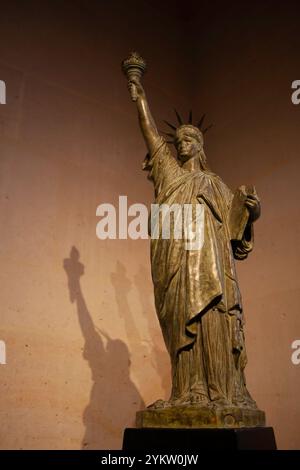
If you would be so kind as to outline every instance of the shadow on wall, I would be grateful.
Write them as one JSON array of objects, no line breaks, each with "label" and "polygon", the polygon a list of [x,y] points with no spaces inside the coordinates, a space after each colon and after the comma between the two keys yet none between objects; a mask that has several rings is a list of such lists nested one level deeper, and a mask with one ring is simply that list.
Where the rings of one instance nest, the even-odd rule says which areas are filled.
[{"label": "shadow on wall", "polygon": [[[155,375],[159,376],[165,397],[157,397],[157,399],[161,398],[165,399],[169,398],[170,391],[169,364],[169,358],[166,349],[161,349],[154,337],[158,327],[157,323],[155,322],[156,314],[154,307],[150,300],[150,295],[153,296],[153,288],[152,283],[149,287],[149,276],[147,271],[142,265],[134,277],[134,285],[128,277],[126,267],[119,261],[117,261],[115,269],[111,274],[111,281],[114,288],[116,301],[118,308],[120,318],[123,320],[125,329],[131,350],[135,352],[135,357],[138,364],[137,370],[153,369]],[[135,318],[128,300],[128,294],[134,286],[138,293],[138,297],[141,307],[138,313],[145,321],[148,327],[148,331],[150,340],[142,336],[139,329],[136,325]]]},{"label": "shadow on wall", "polygon": [[[152,348],[151,356],[151,360],[160,378],[161,386],[165,393],[164,399],[169,399],[170,396],[171,386],[170,358],[163,340],[162,340],[161,344],[154,340],[158,328],[160,329],[156,313],[152,299],[154,300],[153,283],[150,281],[149,272],[144,266],[140,265],[139,270],[134,277],[135,286],[138,292],[139,299],[142,309],[142,314],[146,319],[150,336],[153,340],[151,344]],[[150,262],[149,264],[149,271],[150,269]]]},{"label": "shadow on wall", "polygon": [[84,273],[84,266],[79,260],[80,254],[76,247],[72,247],[69,258],[64,259],[63,265],[68,277],[68,284],[71,303],[76,303],[79,322],[85,341],[83,355],[84,359],[88,361],[92,374],[93,385],[90,395],[90,401],[83,413],[83,422],[86,428],[82,444],[82,449],[114,449],[121,448],[121,441],[124,428],[134,425],[135,412],[144,407],[144,403],[137,389],[130,378],[130,355],[126,344],[118,339],[113,339],[106,333],[96,328],[86,305],[80,286],[80,278]]}]

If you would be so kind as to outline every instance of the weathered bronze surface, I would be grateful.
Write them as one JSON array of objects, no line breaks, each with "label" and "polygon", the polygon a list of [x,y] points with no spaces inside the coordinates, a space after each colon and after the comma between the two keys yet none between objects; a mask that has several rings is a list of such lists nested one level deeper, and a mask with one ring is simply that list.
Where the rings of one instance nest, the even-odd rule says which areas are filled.
[{"label": "weathered bronze surface", "polygon": [[211,428],[224,427],[229,428],[265,426],[265,416],[264,412],[257,409],[231,406],[225,407],[200,407],[196,405],[190,405],[188,406],[173,406],[169,408],[159,409],[149,409],[137,412],[136,423],[137,427],[150,428],[160,427],[169,428],[197,428],[204,427]]},{"label": "weathered bronze surface", "polygon": [[[150,111],[141,80],[146,63],[136,54],[123,62],[123,70],[127,77],[132,100],[136,102],[140,126],[148,150],[148,154],[143,165],[154,185],[156,204],[202,205],[204,214],[202,227],[204,242],[200,249],[187,250],[185,240],[174,237],[151,239],[151,263],[156,309],[166,346],[170,355],[172,370],[172,390],[169,400],[159,400],[137,414],[137,425],[141,427],[218,427],[263,426],[265,421],[264,413],[258,410],[246,387],[244,372],[247,360],[243,327],[244,323],[242,303],[233,259],[244,260],[253,248],[253,222],[260,216],[260,203],[254,188],[241,186],[234,194],[217,175],[210,170],[207,164],[203,143],[203,135],[207,129],[202,130],[203,116],[197,126],[192,124],[192,113],[186,125],[176,111],[179,127],[166,123],[172,128],[168,142],[160,135]],[[170,142],[174,144],[177,152],[177,160],[173,156],[169,147]],[[135,74],[128,73],[134,67]]]}]

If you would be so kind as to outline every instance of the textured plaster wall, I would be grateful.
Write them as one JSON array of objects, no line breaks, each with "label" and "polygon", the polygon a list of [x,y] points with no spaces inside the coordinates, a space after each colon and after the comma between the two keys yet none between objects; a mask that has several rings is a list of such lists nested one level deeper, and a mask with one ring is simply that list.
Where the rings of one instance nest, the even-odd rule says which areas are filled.
[{"label": "textured plaster wall", "polygon": [[297,128],[300,110],[290,103],[290,82],[298,77],[296,19],[279,16],[272,23],[270,9],[250,11],[225,9],[223,14],[203,3],[189,14],[178,5],[153,1],[20,1],[14,0],[1,7],[0,30],[0,79],[7,83],[7,105],[0,105],[0,156],[1,286],[0,339],[6,341],[7,365],[0,365],[0,448],[8,449],[120,448],[124,427],[133,425],[135,411],[158,398],[167,398],[170,390],[169,363],[155,315],[150,274],[149,241],[115,240],[101,241],[96,238],[96,207],[103,202],[117,204],[119,195],[128,195],[128,204],[153,201],[152,187],[140,169],[146,149],[138,130],[135,108],[129,100],[125,80],[120,71],[120,61],[133,49],[138,49],[150,63],[145,83],[152,109],[160,128],[163,118],[173,120],[172,108],[176,105],[185,114],[191,105],[196,115],[204,111],[215,125],[207,137],[207,151],[212,167],[232,188],[244,182],[255,182],[263,202],[263,215],[256,228],[256,249],[249,259],[239,265],[239,273],[247,318],[248,384],[260,407],[266,410],[269,424],[274,426],[280,447],[299,448],[299,405],[296,399],[300,371],[290,361],[290,343],[300,335],[297,301],[299,294],[297,240],[299,234],[298,207],[298,154]]},{"label": "textured plaster wall", "polygon": [[213,122],[214,126],[207,134],[206,143],[207,156],[213,170],[223,178],[233,190],[241,184],[255,184],[262,202],[262,215],[255,227],[255,249],[246,261],[237,263],[246,319],[246,341],[249,361],[246,373],[249,388],[261,409],[266,411],[268,424],[274,427],[279,448],[300,449],[300,408],[299,403],[300,367],[291,363],[291,344],[296,339],[300,339],[300,321],[299,308],[300,288],[299,253],[298,249],[300,229],[299,209],[300,189],[299,182],[300,160],[299,126],[300,120],[300,105],[296,106],[291,103],[291,83],[300,77],[299,34],[299,5],[295,2],[252,2],[248,4],[242,1],[239,6],[229,5],[219,11],[207,11],[205,25],[202,16],[194,23],[194,31],[202,31],[198,37],[201,47],[195,49],[195,86],[193,90],[197,109],[206,111],[208,122]]},{"label": "textured plaster wall", "polygon": [[133,425],[136,411],[158,398],[166,398],[169,392],[168,360],[155,314],[151,284],[148,241],[115,240],[101,241],[96,238],[96,208],[101,203],[118,204],[118,195],[128,195],[128,205],[137,202],[149,203],[153,200],[152,187],[140,167],[146,151],[138,129],[136,110],[130,100],[125,79],[121,73],[120,62],[132,50],[138,48],[152,65],[145,81],[155,115],[169,120],[175,102],[184,107],[184,67],[177,66],[181,54],[178,21],[165,15],[163,22],[160,13],[152,4],[135,2],[87,2],[67,1],[13,2],[1,6],[0,45],[0,77],[7,83],[7,105],[0,107],[1,249],[1,308],[0,339],[7,343],[7,365],[0,368],[0,448],[120,448],[124,427]]}]

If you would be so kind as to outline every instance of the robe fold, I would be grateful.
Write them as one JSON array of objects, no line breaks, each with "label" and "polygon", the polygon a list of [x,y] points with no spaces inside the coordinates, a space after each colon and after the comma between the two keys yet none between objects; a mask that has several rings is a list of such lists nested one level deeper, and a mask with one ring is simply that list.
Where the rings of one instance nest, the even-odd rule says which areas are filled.
[{"label": "robe fold", "polygon": [[[233,193],[218,176],[208,171],[197,171],[191,172],[182,168],[172,155],[164,139],[160,138],[155,151],[144,160],[143,169],[149,172],[148,178],[154,182],[155,204],[180,205],[189,204],[193,207],[201,203],[203,212],[203,219],[198,229],[202,231],[203,244],[200,249],[186,250],[186,239],[176,239],[172,233],[169,239],[151,239],[151,265],[156,309],[166,346],[170,354],[173,370],[180,353],[192,347],[199,335],[199,323],[207,311],[214,309],[214,315],[223,315],[236,316],[242,325],[242,305],[233,258],[244,259],[253,248],[253,233],[252,226],[248,224],[244,239],[233,246],[230,239],[229,217]],[[243,347],[239,332],[229,331],[221,334],[230,336],[230,341],[236,348]]]}]

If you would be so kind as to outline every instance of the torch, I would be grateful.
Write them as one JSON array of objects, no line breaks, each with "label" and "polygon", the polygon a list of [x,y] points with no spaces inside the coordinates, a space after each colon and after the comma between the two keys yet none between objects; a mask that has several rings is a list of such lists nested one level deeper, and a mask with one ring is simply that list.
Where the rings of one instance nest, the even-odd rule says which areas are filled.
[{"label": "torch", "polygon": [[[130,56],[122,62],[122,70],[127,78],[129,83],[134,80],[140,81],[142,77],[146,70],[146,63],[144,59],[136,52],[132,52]],[[137,96],[134,84],[131,88],[131,97],[133,101],[137,101]]]}]

